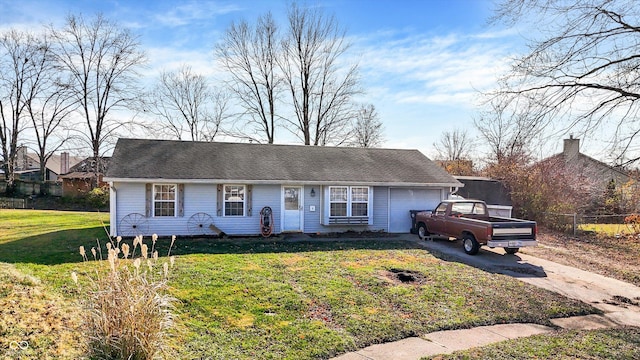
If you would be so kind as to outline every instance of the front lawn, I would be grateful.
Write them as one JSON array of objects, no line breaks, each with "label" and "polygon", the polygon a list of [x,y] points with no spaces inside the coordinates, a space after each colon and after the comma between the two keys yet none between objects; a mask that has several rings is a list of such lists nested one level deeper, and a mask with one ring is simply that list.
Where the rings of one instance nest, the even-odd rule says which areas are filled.
[{"label": "front lawn", "polygon": [[[464,328],[495,323],[528,322],[547,324],[549,318],[594,311],[589,306],[559,296],[505,276],[490,274],[461,264],[445,262],[420,249],[413,249],[410,243],[390,241],[386,239],[331,244],[335,249],[315,249],[312,243],[296,244],[305,250],[291,253],[287,248],[290,244],[272,244],[272,252],[210,255],[190,255],[181,257],[173,294],[181,300],[188,357],[223,359],[277,358],[298,359],[326,358],[372,344],[390,341],[444,329]],[[399,273],[407,277],[407,282],[401,282]]]},{"label": "front lawn", "polygon": [[[387,237],[354,240],[332,239],[314,239],[302,242],[291,242],[281,239],[178,239],[173,254],[179,255],[170,277],[171,294],[179,299],[177,325],[171,337],[179,359],[324,359],[371,344],[395,340],[438,330],[461,328],[498,323],[531,322],[549,325],[549,318],[593,313],[598,311],[587,305],[532,286],[506,276],[492,274],[464,265],[439,259],[410,242]],[[70,277],[71,270],[86,274],[94,269],[96,262],[82,263],[76,247],[83,245],[89,250],[96,241],[86,224],[79,221],[77,231],[67,227],[64,238],[55,231],[47,235],[47,229],[31,229],[35,233],[0,244],[2,261],[15,263],[10,268],[23,274],[5,277],[25,286],[37,288],[40,293],[50,293],[56,308],[74,320],[81,316],[80,310],[73,307],[77,294]],[[20,294],[9,290],[0,294],[13,307],[4,309],[19,318],[22,311],[31,311],[30,317],[40,317],[42,321],[31,321],[28,329],[5,331],[5,341],[29,338],[31,354],[39,358],[75,358],[77,354],[59,350],[54,354],[40,337],[61,331],[46,326],[52,309],[25,308],[20,306]],[[31,254],[19,253],[15,258],[6,250],[27,248],[36,239],[39,250]],[[160,255],[165,254],[169,239],[159,239]],[[50,224],[49,213],[39,213],[43,224]],[[21,284],[28,274],[40,279]],[[57,349],[73,348],[73,344],[60,344]],[[76,322],[69,320],[66,327],[78,326]],[[69,336],[54,337],[64,342]],[[6,267],[0,267],[0,273],[8,271]]]}]

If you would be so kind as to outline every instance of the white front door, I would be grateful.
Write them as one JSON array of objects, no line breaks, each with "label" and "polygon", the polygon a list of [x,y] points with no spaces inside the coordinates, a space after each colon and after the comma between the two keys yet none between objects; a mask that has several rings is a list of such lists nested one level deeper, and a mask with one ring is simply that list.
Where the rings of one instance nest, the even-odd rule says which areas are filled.
[{"label": "white front door", "polygon": [[282,227],[283,231],[303,231],[303,203],[302,198],[303,194],[302,187],[296,186],[285,186],[283,189],[283,225]]}]

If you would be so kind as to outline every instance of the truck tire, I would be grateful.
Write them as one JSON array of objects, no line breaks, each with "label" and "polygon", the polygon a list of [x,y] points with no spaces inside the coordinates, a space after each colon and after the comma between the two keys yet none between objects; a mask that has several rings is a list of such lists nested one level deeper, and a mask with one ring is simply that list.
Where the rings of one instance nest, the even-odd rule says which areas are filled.
[{"label": "truck tire", "polygon": [[426,238],[430,236],[430,234],[425,224],[424,223],[420,223],[418,226],[418,230],[417,231],[418,235],[421,240],[425,240]]},{"label": "truck tire", "polygon": [[519,248],[507,247],[504,248],[504,249],[507,254],[511,254],[512,255],[518,252],[519,250]]},{"label": "truck tire", "polygon": [[463,248],[466,253],[470,255],[475,255],[479,252],[480,245],[475,238],[471,235],[467,234],[466,236],[465,234],[462,240]]}]

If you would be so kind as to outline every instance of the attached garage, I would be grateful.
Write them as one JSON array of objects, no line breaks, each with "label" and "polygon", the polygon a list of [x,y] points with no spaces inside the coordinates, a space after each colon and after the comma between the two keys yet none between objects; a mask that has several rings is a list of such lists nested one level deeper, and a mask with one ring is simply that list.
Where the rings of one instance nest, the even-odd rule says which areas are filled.
[{"label": "attached garage", "polygon": [[396,233],[409,233],[411,226],[411,220],[409,210],[423,210],[434,209],[439,203],[446,196],[441,189],[398,188],[390,188],[389,232]]}]

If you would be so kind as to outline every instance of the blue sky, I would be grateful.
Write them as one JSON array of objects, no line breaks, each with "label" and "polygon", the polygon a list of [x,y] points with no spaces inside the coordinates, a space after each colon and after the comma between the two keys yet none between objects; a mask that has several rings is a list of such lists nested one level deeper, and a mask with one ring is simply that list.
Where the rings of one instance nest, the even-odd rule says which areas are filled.
[{"label": "blue sky", "polygon": [[[433,145],[444,131],[467,128],[474,137],[473,118],[477,113],[477,92],[494,86],[496,78],[508,65],[508,58],[522,48],[523,39],[515,30],[486,26],[487,20],[492,14],[493,0],[318,0],[306,3],[322,7],[328,14],[334,14],[347,31],[347,35],[352,44],[350,55],[359,61],[363,87],[366,92],[359,100],[375,105],[385,126],[385,147],[400,148],[417,148],[430,157],[434,156]],[[64,1],[0,0],[0,29],[11,27],[34,29],[45,23],[62,24],[68,13],[90,15],[99,12],[140,34],[140,41],[149,58],[149,65],[143,72],[150,77],[157,76],[160,69],[170,70],[184,63],[215,78],[216,72],[212,49],[231,21],[243,19],[251,22],[266,11],[271,11],[278,20],[286,15],[287,2],[282,0],[266,1],[225,0],[207,1]],[[551,152],[559,149],[561,142],[559,138],[557,147],[552,146]]]}]

